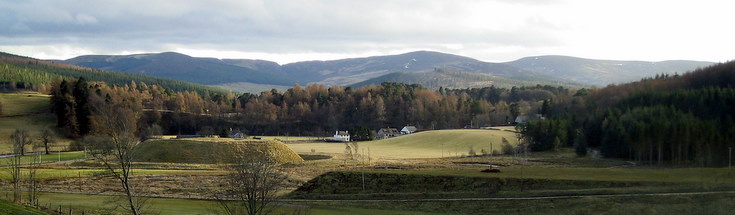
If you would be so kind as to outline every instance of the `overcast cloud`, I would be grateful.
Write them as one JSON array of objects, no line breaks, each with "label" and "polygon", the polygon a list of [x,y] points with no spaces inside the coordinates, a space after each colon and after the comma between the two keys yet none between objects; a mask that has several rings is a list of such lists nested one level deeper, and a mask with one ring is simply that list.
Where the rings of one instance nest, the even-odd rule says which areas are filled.
[{"label": "overcast cloud", "polygon": [[508,61],[527,56],[554,54],[603,59],[636,60],[664,60],[677,59],[723,61],[735,59],[735,1],[602,1],[527,0],[521,1],[505,0],[491,1],[455,0],[351,1],[265,0],[171,1],[155,0],[85,1],[43,0],[19,1],[12,0],[0,2],[0,51],[47,59],[64,59],[86,54],[123,54],[172,51],[203,57],[264,59],[284,63],[306,60],[323,60],[400,53],[419,50],[431,50],[463,55],[491,62]]}]

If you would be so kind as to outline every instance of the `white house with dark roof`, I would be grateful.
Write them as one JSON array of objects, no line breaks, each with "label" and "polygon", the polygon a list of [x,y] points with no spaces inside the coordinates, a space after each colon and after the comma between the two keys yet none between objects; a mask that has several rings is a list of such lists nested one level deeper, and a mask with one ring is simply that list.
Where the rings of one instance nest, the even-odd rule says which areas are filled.
[{"label": "white house with dark roof", "polygon": [[417,129],[415,126],[406,125],[408,126],[403,127],[400,132],[405,135],[405,134],[409,134],[414,133],[418,130]]},{"label": "white house with dark roof", "polygon": [[333,141],[340,142],[349,142],[350,140],[350,136],[348,132],[349,131],[336,131],[334,136],[333,136],[331,140]]}]

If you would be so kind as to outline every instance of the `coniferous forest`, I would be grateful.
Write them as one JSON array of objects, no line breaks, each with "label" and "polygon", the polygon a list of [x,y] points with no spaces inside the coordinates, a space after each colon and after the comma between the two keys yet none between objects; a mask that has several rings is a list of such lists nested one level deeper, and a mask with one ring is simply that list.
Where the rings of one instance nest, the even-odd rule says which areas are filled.
[{"label": "coniferous forest", "polygon": [[547,150],[565,146],[577,148],[577,154],[585,155],[588,148],[598,149],[600,153],[606,157],[630,159],[645,164],[663,164],[709,166],[726,166],[730,150],[735,147],[735,124],[733,120],[735,107],[735,61],[711,66],[681,75],[661,75],[636,82],[603,88],[591,91],[586,95],[563,101],[556,100],[552,102],[549,120],[529,122],[518,126],[522,132],[531,150]]}]

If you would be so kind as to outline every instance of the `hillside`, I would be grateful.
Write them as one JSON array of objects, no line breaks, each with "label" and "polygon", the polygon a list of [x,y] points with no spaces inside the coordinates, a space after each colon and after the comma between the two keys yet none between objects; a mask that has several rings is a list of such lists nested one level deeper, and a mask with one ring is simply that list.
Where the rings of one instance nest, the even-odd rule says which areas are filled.
[{"label": "hillside", "polygon": [[[198,58],[171,52],[151,54],[119,55],[95,55],[81,56],[60,62],[82,66],[134,74],[143,74],[215,86],[237,91],[254,93],[275,88],[280,89],[297,83],[303,85],[314,83],[325,85],[360,86],[385,82],[399,82],[418,83],[434,88],[442,87],[453,88],[484,87],[491,83],[497,86],[544,85],[604,86],[613,83],[621,83],[662,74],[682,73],[713,63],[694,61],[669,61],[655,62],[596,60],[563,56],[546,56],[528,57],[505,63],[493,63],[462,56],[430,51],[417,51],[402,54],[322,61],[308,61],[291,63],[283,65],[266,60]],[[457,72],[452,75],[432,73],[437,68]]]},{"label": "hillside", "polygon": [[[3,111],[0,115],[0,154],[12,153],[12,148],[10,136],[16,129],[25,129],[29,131],[32,136],[40,136],[42,129],[50,129],[58,133],[55,127],[55,119],[52,113],[50,113],[50,96],[38,94],[28,94],[0,93],[0,100],[2,100]],[[64,149],[70,140],[63,138],[57,138],[57,144],[52,147],[54,151],[58,149]],[[33,148],[31,145],[26,148],[29,150]],[[42,150],[40,147],[36,150]]]},{"label": "hillside", "polygon": [[[477,129],[454,129],[452,130],[438,130],[428,131],[392,138],[380,140],[362,142],[358,142],[359,150],[365,149],[365,155],[369,152],[371,157],[391,159],[422,158],[431,158],[450,157],[468,155],[470,150],[474,150],[477,154],[482,154],[483,150],[489,153],[491,148],[490,143],[492,143],[492,150],[501,152],[502,142],[502,138],[506,138],[511,145],[517,145],[517,140],[514,133],[506,131]],[[339,154],[344,152],[345,145],[337,143],[316,143],[312,144],[286,144],[292,149],[298,153],[309,153],[313,149],[319,153],[330,153]]]},{"label": "hillside", "polygon": [[[735,133],[735,87],[735,60],[727,63],[717,64],[680,75],[665,75],[619,85],[613,85],[600,89],[591,91],[588,95],[580,95],[579,99],[557,102],[554,106],[546,121],[532,121],[521,125],[524,135],[530,142],[530,149],[537,151],[549,150],[561,145],[576,146],[577,152],[583,155],[586,147],[599,148],[601,155],[614,158],[623,158],[650,165],[662,165],[666,164],[708,166],[728,166],[730,161],[727,149],[734,147]],[[567,135],[576,130],[581,131],[580,135]],[[565,110],[561,107],[572,107]]]},{"label": "hillside", "polygon": [[312,61],[287,64],[282,67],[282,72],[304,83],[314,82],[329,85],[348,85],[387,74],[399,72],[407,73],[429,71],[439,67],[457,71],[492,75],[521,80],[553,81],[558,79],[532,72],[521,70],[505,64],[489,63],[466,57],[436,52],[424,51],[418,51],[397,55],[379,56],[328,61]]},{"label": "hillside", "polygon": [[384,82],[399,82],[411,84],[419,84],[425,87],[433,89],[439,89],[440,87],[449,88],[479,88],[491,86],[502,88],[511,88],[515,86],[534,86],[538,84],[546,84],[563,85],[576,87],[580,87],[580,85],[561,83],[555,83],[536,81],[518,80],[491,75],[456,71],[444,69],[433,69],[435,70],[409,73],[401,72],[387,74],[351,85],[353,87],[360,87],[370,85],[379,85]]},{"label": "hillside", "polygon": [[[173,80],[137,74],[126,74],[82,67],[49,61],[19,56],[0,52],[0,83],[11,83],[20,84],[25,87],[36,86],[40,84],[51,82],[58,78],[77,78],[82,76],[89,81],[101,81],[110,84],[122,85],[129,84],[133,81],[150,85],[157,85],[175,91],[196,91],[202,93],[206,91],[223,93],[226,91],[221,89],[187,82]],[[8,86],[0,86],[7,88]]]},{"label": "hillside", "polygon": [[139,74],[197,83],[204,84],[217,84],[235,82],[249,82],[261,84],[281,84],[290,85],[292,82],[287,78],[276,73],[268,73],[226,63],[222,60],[211,58],[198,58],[172,52],[163,52],[165,53],[147,54],[123,55],[118,56],[114,55],[93,55],[81,56],[62,61],[64,63],[87,67],[133,74]]},{"label": "hillside", "polygon": [[17,204],[3,200],[0,200],[0,214],[13,215],[45,215],[49,214],[40,210],[18,204]]},{"label": "hillside", "polygon": [[304,160],[300,157],[281,142],[272,140],[236,140],[229,138],[194,138],[190,139],[152,140],[146,141],[135,147],[134,151],[137,161],[150,162],[187,163],[229,163],[234,161],[236,155],[235,152],[241,150],[248,152],[256,151],[267,155],[279,163],[299,162]]},{"label": "hillside", "polygon": [[630,61],[597,60],[563,56],[537,56],[535,57],[528,57],[504,63],[518,68],[571,81],[593,85],[604,86],[611,84],[628,82],[638,80],[645,77],[652,77],[659,74],[681,74],[702,67],[713,64],[712,62],[690,61],[664,61],[658,62]]}]

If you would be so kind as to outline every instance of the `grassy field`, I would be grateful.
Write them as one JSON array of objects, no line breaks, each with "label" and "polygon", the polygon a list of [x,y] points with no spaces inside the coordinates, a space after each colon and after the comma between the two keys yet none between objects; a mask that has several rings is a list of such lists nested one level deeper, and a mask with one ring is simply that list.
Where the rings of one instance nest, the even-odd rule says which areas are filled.
[{"label": "grassy field", "polygon": [[551,215],[586,214],[601,214],[605,215],[624,214],[657,214],[666,215],[675,214],[679,215],[692,214],[705,214],[722,215],[731,214],[735,207],[735,194],[715,194],[713,195],[671,196],[597,197],[591,197],[556,199],[520,200],[458,201],[424,201],[402,202],[320,202],[311,204],[323,207],[330,205],[344,207],[355,207],[390,210],[392,209],[409,210],[416,214],[500,214],[522,215],[535,214]]},{"label": "grassy field", "polygon": [[137,146],[134,151],[137,161],[148,162],[189,163],[214,163],[231,162],[235,159],[233,152],[239,147],[246,150],[251,150],[250,148],[246,149],[244,147],[254,147],[260,152],[266,153],[280,163],[297,162],[303,161],[298,155],[281,142],[272,140],[238,140],[230,138],[190,138],[186,139],[148,140]]},{"label": "grassy field", "polygon": [[[42,169],[36,169],[38,178],[50,179],[51,178],[64,178],[87,177],[106,174],[107,170],[103,169]],[[150,175],[174,175],[172,174],[183,175],[208,174],[221,174],[225,172],[218,170],[177,170],[155,169],[134,169],[131,171],[133,176]],[[0,180],[9,180],[11,177],[9,169],[0,173]],[[29,169],[22,169],[22,174],[26,175]]]},{"label": "grassy field", "polygon": [[9,215],[47,215],[48,213],[32,208],[16,204],[6,201],[0,200],[0,214]]},{"label": "grassy field", "polygon": [[[54,127],[55,123],[55,117],[49,112],[50,106],[50,96],[41,94],[27,94],[5,93],[0,93],[3,103],[3,112],[0,118],[0,154],[12,153],[10,141],[10,136],[15,129],[26,129],[30,131],[32,136],[39,137],[41,130],[48,128],[57,131]],[[63,138],[58,138],[56,144],[52,145],[52,150],[64,150],[71,141]],[[33,146],[28,146],[26,150],[34,150]],[[35,151],[42,150],[37,148]]]},{"label": "grassy field", "polygon": [[[440,130],[428,131],[387,139],[363,142],[359,142],[359,151],[367,155],[369,151],[370,157],[393,159],[422,158],[435,158],[460,156],[469,154],[470,149],[474,150],[479,155],[483,149],[489,153],[491,148],[495,151],[501,151],[502,138],[506,138],[512,145],[516,145],[517,141],[515,133],[506,131],[479,129],[458,129],[456,130]],[[345,145],[341,143],[296,143],[287,145],[296,152],[305,154],[310,153],[312,149],[318,153],[331,153],[335,154],[343,153],[345,149]]]},{"label": "grassy field", "polygon": [[330,137],[322,137],[302,136],[255,136],[264,140],[277,140],[286,142],[295,141],[318,141],[323,140],[328,138]]},{"label": "grassy field", "polygon": [[[61,206],[62,211],[68,212],[70,208],[74,214],[110,214],[126,214],[124,210],[115,207],[122,203],[122,197],[102,195],[51,193],[42,192],[39,199],[40,205],[48,208],[57,209]],[[222,214],[217,202],[206,200],[183,199],[169,198],[150,198],[147,203],[146,211],[151,213],[163,215],[173,215]],[[293,212],[301,210],[304,214],[317,215],[350,215],[354,214],[359,215],[385,214],[390,215],[435,214],[447,214],[445,213],[433,213],[410,211],[395,209],[369,209],[352,206],[348,207],[333,205],[316,205],[304,207],[304,205],[292,205],[288,204],[276,210],[277,214],[297,214]],[[10,197],[10,192],[6,191],[0,191],[0,196],[6,199]],[[0,212],[2,212],[4,206],[0,200]],[[36,214],[47,214],[42,212]]]},{"label": "grassy field", "polygon": [[[82,151],[74,151],[72,152],[51,152],[51,154],[30,155],[26,155],[21,157],[21,164],[28,164],[35,160],[40,156],[41,163],[48,163],[62,161],[81,159],[87,158],[92,156]],[[0,166],[9,165],[11,161],[10,157],[5,158],[0,158]]]}]

